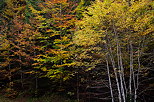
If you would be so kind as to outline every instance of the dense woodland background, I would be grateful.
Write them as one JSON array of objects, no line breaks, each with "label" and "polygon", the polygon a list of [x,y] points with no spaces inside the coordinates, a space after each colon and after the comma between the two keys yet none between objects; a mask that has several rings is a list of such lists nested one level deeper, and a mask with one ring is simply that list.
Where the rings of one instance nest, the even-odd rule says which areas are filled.
[{"label": "dense woodland background", "polygon": [[[0,102],[13,102],[10,100],[15,100],[14,102],[153,102],[154,100],[154,19],[154,4],[153,0],[0,0],[0,98]],[[31,100],[23,101],[25,98],[30,98]]]}]

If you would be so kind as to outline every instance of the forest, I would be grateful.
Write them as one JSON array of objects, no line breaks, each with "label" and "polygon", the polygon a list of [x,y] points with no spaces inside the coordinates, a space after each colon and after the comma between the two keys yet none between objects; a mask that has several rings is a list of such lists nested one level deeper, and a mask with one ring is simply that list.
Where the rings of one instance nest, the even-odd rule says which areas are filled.
[{"label": "forest", "polygon": [[154,102],[154,0],[0,0],[0,102]]}]

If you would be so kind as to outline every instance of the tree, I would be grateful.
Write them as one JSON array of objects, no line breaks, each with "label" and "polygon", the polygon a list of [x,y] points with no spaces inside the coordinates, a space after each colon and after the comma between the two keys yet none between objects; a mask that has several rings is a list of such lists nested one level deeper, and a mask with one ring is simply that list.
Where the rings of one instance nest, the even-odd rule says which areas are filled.
[{"label": "tree", "polygon": [[72,31],[75,19],[73,14],[72,13],[73,8],[71,8],[71,2],[67,2],[66,0],[54,0],[56,1],[47,0],[46,2],[40,3],[38,7],[39,7],[38,10],[30,6],[30,8],[32,12],[35,16],[34,18],[35,18],[37,23],[36,27],[39,29],[40,33],[40,35],[36,38],[38,45],[37,50],[40,52],[36,55],[38,56],[35,58],[36,63],[32,64],[36,67],[34,68],[41,69],[44,73],[45,71],[44,76],[47,77],[48,77],[54,80],[65,80],[69,78],[71,74],[69,71],[72,66],[74,64],[71,58],[71,51],[69,50],[69,46],[71,46],[70,40]]},{"label": "tree", "polygon": [[[128,2],[120,0],[119,1],[105,0],[104,1],[96,0],[83,14],[83,18],[80,22],[76,22],[77,30],[75,33],[73,41],[78,47],[84,49],[78,54],[77,61],[81,63],[80,66],[92,66],[97,65],[97,63],[105,62],[105,58],[107,59],[107,63],[109,63],[107,70],[111,72],[109,64],[113,66],[112,67],[113,73],[108,73],[109,80],[112,74],[116,80],[116,86],[117,84],[119,102],[123,101],[124,102],[128,99],[131,101],[133,100],[136,102],[139,91],[139,78],[140,74],[145,72],[141,69],[144,68],[140,61],[141,53],[143,54],[143,49],[145,49],[144,45],[148,43],[153,35],[153,10],[152,12],[153,6],[152,1],[146,1],[144,0],[131,2],[131,5],[128,5]],[[113,84],[111,85],[112,80],[109,84],[110,84],[111,94],[112,90]],[[116,94],[112,95],[112,101],[114,101],[113,97]],[[91,61],[95,64],[91,64],[90,60]],[[95,59],[96,57],[97,54],[97,60]],[[82,62],[86,61],[86,63]]]},{"label": "tree", "polygon": [[33,61],[32,57],[34,56],[34,41],[33,43],[34,36],[37,32],[30,24],[26,24],[25,21],[25,17],[24,12],[26,8],[25,9],[26,2],[22,0],[20,1],[12,0],[14,1],[7,0],[5,1],[6,5],[6,6],[3,11],[1,28],[1,44],[2,48],[0,49],[1,53],[0,55],[1,57],[1,61],[0,65],[2,70],[3,75],[2,78],[3,78],[2,83],[4,84],[6,91],[5,89],[6,96],[11,97],[15,97],[18,93],[16,89],[16,86],[20,87],[22,90],[24,87],[24,80],[27,78],[23,78],[23,75],[33,70],[33,69],[29,67],[32,67],[32,63]]}]

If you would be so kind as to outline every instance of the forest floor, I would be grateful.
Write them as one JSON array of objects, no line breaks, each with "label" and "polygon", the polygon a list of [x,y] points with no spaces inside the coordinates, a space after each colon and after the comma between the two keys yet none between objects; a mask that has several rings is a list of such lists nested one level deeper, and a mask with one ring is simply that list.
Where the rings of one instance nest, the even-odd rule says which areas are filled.
[{"label": "forest floor", "polygon": [[21,97],[13,99],[6,98],[2,96],[0,96],[0,102],[77,102],[77,101],[65,98],[65,97],[60,96],[56,95],[51,95],[53,96],[48,97],[50,96],[43,96],[39,98],[33,98],[25,97]]}]

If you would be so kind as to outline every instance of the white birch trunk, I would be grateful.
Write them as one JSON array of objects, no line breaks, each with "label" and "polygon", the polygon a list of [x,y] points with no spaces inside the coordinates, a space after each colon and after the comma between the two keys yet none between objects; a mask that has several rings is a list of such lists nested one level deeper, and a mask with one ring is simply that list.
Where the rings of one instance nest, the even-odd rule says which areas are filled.
[{"label": "white birch trunk", "polygon": [[110,74],[109,63],[107,57],[106,58],[106,62],[107,68],[108,78],[109,82],[110,92],[112,100],[112,102],[114,102],[114,99],[112,86]]}]

